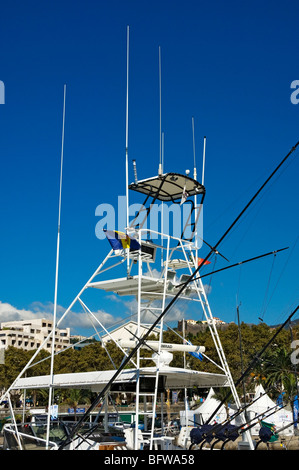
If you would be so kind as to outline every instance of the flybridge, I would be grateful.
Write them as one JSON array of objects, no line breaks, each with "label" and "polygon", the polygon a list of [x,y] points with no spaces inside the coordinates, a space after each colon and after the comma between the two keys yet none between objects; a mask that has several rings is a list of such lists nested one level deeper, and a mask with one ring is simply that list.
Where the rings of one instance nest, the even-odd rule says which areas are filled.
[{"label": "flybridge", "polygon": [[[205,195],[205,186],[189,176],[190,171],[186,170],[186,174],[172,173],[160,174],[156,176],[138,181],[136,176],[136,181],[127,188],[145,196],[144,202],[130,205],[128,196],[118,196],[118,202],[117,207],[107,203],[99,204],[96,208],[95,215],[100,218],[95,227],[95,234],[98,239],[104,239],[111,232],[122,233],[118,230],[126,230],[126,234],[122,234],[124,238],[134,232],[135,229],[146,228],[151,229],[151,239],[155,241],[159,238],[155,232],[159,232],[159,226],[164,226],[164,231],[175,237],[187,240],[193,240],[196,230],[198,234],[198,244],[203,235],[202,208]],[[127,221],[125,213],[128,213]]]},{"label": "flybridge", "polygon": [[[202,207],[205,195],[205,187],[200,183],[194,179],[188,176],[189,170],[187,170],[186,175],[175,173],[160,174],[154,177],[138,181],[137,179],[129,185],[129,189],[145,195],[146,197],[144,201],[133,220],[127,229],[139,229],[144,227],[149,216],[154,210],[156,201],[169,202],[173,204],[172,208],[174,212],[174,226],[181,222],[180,206],[187,201],[190,206],[188,213],[183,215],[183,227],[180,226],[180,235],[177,234],[180,239],[191,241],[194,239],[198,225],[199,218],[202,212]],[[167,206],[162,209],[168,214]],[[152,226],[152,220],[150,229],[155,230]]]}]

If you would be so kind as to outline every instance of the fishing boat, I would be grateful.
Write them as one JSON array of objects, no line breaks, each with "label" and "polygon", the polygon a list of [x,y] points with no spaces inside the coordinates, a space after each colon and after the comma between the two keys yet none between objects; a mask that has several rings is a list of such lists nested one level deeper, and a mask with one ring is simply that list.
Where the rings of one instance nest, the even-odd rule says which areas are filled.
[{"label": "fishing boat", "polygon": [[[126,226],[105,232],[107,246],[111,248],[103,260],[74,298],[60,319],[56,319],[60,225],[60,204],[58,230],[54,314],[53,328],[24,369],[1,398],[8,401],[13,421],[3,427],[5,448],[16,448],[24,450],[31,448],[69,450],[121,450],[125,448],[133,450],[171,450],[175,448],[187,448],[190,444],[190,431],[198,427],[193,423],[184,423],[177,440],[166,425],[157,430],[155,426],[159,396],[162,404],[167,391],[182,389],[187,398],[187,389],[195,387],[205,389],[225,387],[232,396],[237,409],[240,425],[243,429],[242,442],[244,447],[253,450],[254,446],[250,432],[246,430],[246,422],[241,403],[225,355],[202,279],[198,273],[211,257],[219,254],[216,244],[206,256],[201,255],[202,243],[200,224],[206,190],[204,184],[205,140],[204,145],[202,179],[198,182],[195,155],[193,178],[187,170],[185,174],[163,171],[163,160],[160,156],[157,174],[144,179],[138,180],[136,162],[133,161],[133,182],[129,182],[128,138],[126,133]],[[32,366],[37,355],[51,338],[54,345],[55,328],[65,321],[75,304],[79,304],[90,317],[110,338],[123,353],[122,365],[106,370],[60,374],[54,374],[54,346],[52,350],[49,375],[26,377],[26,371]],[[164,342],[167,315],[180,300],[195,305],[199,318],[205,317],[218,358],[219,374],[189,369],[187,354],[195,355],[199,360],[209,361],[204,345],[192,345],[182,335],[176,343]],[[117,295],[121,299],[134,298],[136,307],[136,329],[129,332],[129,336],[116,340],[94,314],[85,298],[90,291]],[[95,399],[77,422],[71,424],[55,422],[51,419],[54,389],[89,389],[97,394]],[[27,391],[35,389],[49,389],[49,403],[46,422],[38,425],[24,422],[20,424],[16,422],[10,396],[17,390]],[[121,392],[132,392],[135,396],[135,410],[133,426],[119,429],[109,427],[107,422],[99,423],[99,416],[103,415],[110,395]],[[163,218],[170,206],[179,214],[184,211],[185,218],[179,235],[166,231]],[[132,193],[136,198],[142,196],[144,200],[133,220],[129,220],[129,197]],[[151,229],[150,218],[158,204],[163,215],[159,228]],[[180,353],[184,358],[184,367],[172,367],[173,353]],[[141,355],[144,350],[153,352],[149,358]],[[145,360],[151,361],[155,365],[143,366]],[[139,429],[141,421],[145,426],[144,430]],[[62,172],[63,150],[62,144],[61,167]],[[155,339],[151,337],[152,332],[156,334]],[[152,320],[149,326],[149,313]]]},{"label": "fishing boat", "polygon": [[[174,437],[160,431],[158,436],[154,425],[159,395],[167,390],[189,389],[195,387],[206,389],[213,387],[230,387],[237,403],[238,397],[220,341],[203,283],[200,277],[184,286],[197,268],[199,261],[196,239],[196,228],[205,193],[204,185],[189,176],[176,173],[162,173],[150,178],[129,184],[129,190],[144,194],[147,201],[140,207],[145,208],[140,222],[140,213],[136,216],[124,234],[119,232],[106,234],[112,248],[106,257],[69,306],[60,320],[65,319],[76,302],[80,303],[90,315],[94,316],[82,297],[89,290],[97,290],[115,294],[121,297],[135,296],[137,306],[137,328],[128,338],[115,341],[123,353],[124,359],[122,366],[118,369],[67,374],[57,374],[34,377],[25,377],[26,368],[12,385],[6,395],[9,401],[9,394],[16,390],[79,388],[87,388],[99,394],[98,402],[111,394],[119,392],[134,392],[136,407],[134,428],[124,430],[125,441],[129,448],[137,450],[147,444],[149,448],[158,448],[169,449],[173,447]],[[202,359],[205,354],[205,346],[197,346],[181,341],[175,344],[163,342],[164,326],[163,315],[173,300],[179,297],[185,301],[195,303],[204,314],[208,323],[220,361],[219,373],[211,373],[171,366],[174,352],[179,352],[183,355],[192,354]],[[179,239],[167,233],[153,231],[147,228],[143,228],[155,201],[180,205],[182,196],[187,191],[190,202],[190,215]],[[97,404],[93,404],[87,412],[72,429],[70,443],[66,430],[58,444],[67,448],[87,446],[85,439],[90,443],[94,439],[95,430],[87,433],[89,438],[84,438],[86,421]],[[37,438],[31,425],[18,425],[12,423],[5,426],[6,442],[12,442],[12,435],[21,448],[25,429],[32,433],[34,443]],[[151,418],[152,425],[145,438],[138,426],[145,416]],[[141,366],[142,359],[140,352],[146,349],[154,353],[148,359],[156,365],[147,367]],[[141,335],[140,331],[143,326],[143,318],[150,312],[155,319],[151,326],[146,325],[146,334]],[[44,447],[57,446],[51,437],[58,429],[49,421],[51,426]],[[154,329],[159,334],[155,340],[147,339]],[[115,277],[113,271],[123,269],[125,276]],[[149,397],[152,405],[149,411],[144,408]],[[88,444],[90,449],[101,445],[98,438],[95,444]],[[194,230],[185,237],[186,231],[191,225]],[[101,433],[102,439],[106,443],[107,433]],[[119,435],[114,446],[120,448]],[[59,428],[61,437],[63,428]],[[201,204],[196,204],[199,197]],[[78,446],[78,439],[83,441]],[[114,438],[110,432],[109,437]]]}]

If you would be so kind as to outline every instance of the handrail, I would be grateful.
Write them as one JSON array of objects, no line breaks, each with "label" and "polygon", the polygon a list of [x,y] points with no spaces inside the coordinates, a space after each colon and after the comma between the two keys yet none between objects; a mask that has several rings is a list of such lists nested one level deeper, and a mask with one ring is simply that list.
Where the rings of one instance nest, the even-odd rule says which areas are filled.
[{"label": "handrail", "polygon": [[[19,432],[18,432],[14,429],[16,428],[12,429],[7,424],[3,430],[3,431],[8,432],[12,434],[17,434],[22,437],[23,436],[30,439],[37,441],[43,442],[46,448],[46,439],[44,439],[31,435],[25,433]],[[58,446],[55,442],[51,441],[49,441],[49,445],[51,445],[51,450],[58,450]]]}]

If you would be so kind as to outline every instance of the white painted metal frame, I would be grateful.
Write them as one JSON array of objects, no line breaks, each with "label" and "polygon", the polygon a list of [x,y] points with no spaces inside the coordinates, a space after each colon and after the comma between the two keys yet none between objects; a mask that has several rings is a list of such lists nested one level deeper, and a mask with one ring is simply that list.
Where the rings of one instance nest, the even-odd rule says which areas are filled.
[{"label": "white painted metal frame", "polygon": [[[161,278],[164,283],[163,293],[159,293],[161,298],[161,307],[151,307],[150,305],[153,301],[149,301],[146,308],[150,309],[154,309],[162,312],[165,308],[167,297],[171,298],[175,295],[167,292],[168,268],[170,257],[176,255],[177,251],[183,254],[184,260],[191,276],[196,266],[195,247],[193,243],[178,239],[167,234],[163,234],[156,232],[153,234],[161,236],[166,240],[165,257],[164,267],[161,273]],[[237,405],[241,406],[226,359],[203,285],[201,279],[191,281],[192,289],[197,293],[197,298],[190,299],[187,295],[182,297],[200,304],[207,322],[221,365],[219,366],[226,376],[234,398]],[[110,335],[109,331],[99,321],[81,298],[83,292],[92,287],[92,282],[97,276],[122,264],[126,257],[111,266],[106,266],[109,260],[115,257],[112,249],[71,303],[58,322],[57,327],[64,320],[76,302],[78,301],[84,309],[104,330],[106,334]],[[161,345],[163,338],[163,317],[160,323],[158,357],[156,368],[156,372],[155,389],[153,394],[152,423],[150,437],[151,448],[154,442],[154,426],[157,402],[158,387],[160,370],[160,365]],[[141,289],[141,284],[143,269],[143,263],[147,262],[141,258],[141,252],[138,252],[138,276],[137,315],[137,336],[140,337],[141,318],[142,306],[143,302],[150,293]],[[140,408],[140,399],[143,395],[140,394],[140,378],[137,374],[136,389],[136,423],[135,446],[139,445],[137,436],[140,417],[145,414]],[[32,364],[39,351],[43,348],[52,333],[52,331],[45,340],[21,373],[16,380],[23,376],[27,370]],[[140,353],[138,349],[136,361],[131,361],[138,372],[139,371],[141,358]],[[139,242],[148,229],[140,229],[138,232]],[[126,351],[119,343],[115,342],[124,355],[128,355]],[[11,389],[15,387],[13,383],[5,394],[8,398]],[[177,246],[174,248],[169,247],[171,242],[177,242]],[[113,340],[112,336],[109,337]]]}]

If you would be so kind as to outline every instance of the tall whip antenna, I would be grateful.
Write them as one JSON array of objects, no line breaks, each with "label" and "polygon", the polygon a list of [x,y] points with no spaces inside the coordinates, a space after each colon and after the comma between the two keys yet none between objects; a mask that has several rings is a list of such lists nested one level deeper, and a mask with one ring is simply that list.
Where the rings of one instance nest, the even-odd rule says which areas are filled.
[{"label": "tall whip antenna", "polygon": [[[198,242],[197,221],[197,217],[198,211],[197,202],[197,198],[196,193],[194,197],[195,211],[194,217],[195,225],[195,231],[194,235],[195,245],[195,257],[196,267],[198,264]],[[192,125],[193,145],[193,153],[194,165],[193,176],[194,180],[197,180],[196,158],[195,147],[195,142],[194,121],[194,117],[192,117]]]},{"label": "tall whip antenna", "polygon": [[160,153],[159,166],[159,175],[163,175],[163,170],[162,151],[162,105],[161,100],[162,102],[161,93],[162,95],[161,76],[161,48],[159,45],[159,105],[160,125],[160,129],[159,133],[160,141],[160,148],[159,155]]},{"label": "tall whip antenna", "polygon": [[61,210],[62,188],[63,161],[64,145],[65,118],[65,112],[66,90],[66,85],[64,85],[63,112],[62,134],[61,155],[60,180],[59,200],[58,221],[57,241],[56,260],[55,286],[54,301],[53,327],[52,332],[51,362],[50,369],[49,397],[48,405],[47,428],[46,442],[46,446],[48,449],[49,441],[50,422],[51,414],[52,395],[53,387],[53,373],[54,365],[55,343],[56,315],[57,317],[57,301],[58,279],[59,260],[60,242],[60,228]]},{"label": "tall whip antenna", "polygon": [[194,125],[194,117],[192,117],[192,127],[193,143],[193,149],[194,165],[194,173],[193,175],[195,181],[197,178],[196,164],[195,147],[195,142]]}]

